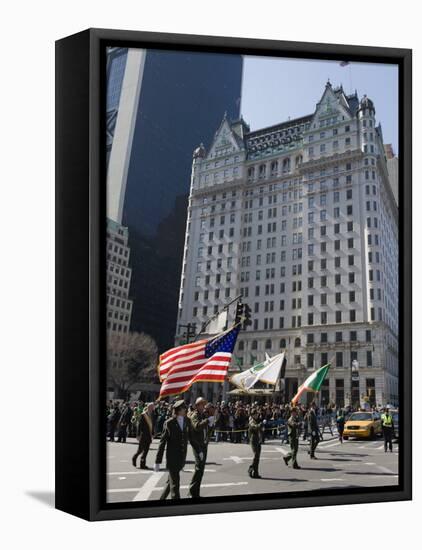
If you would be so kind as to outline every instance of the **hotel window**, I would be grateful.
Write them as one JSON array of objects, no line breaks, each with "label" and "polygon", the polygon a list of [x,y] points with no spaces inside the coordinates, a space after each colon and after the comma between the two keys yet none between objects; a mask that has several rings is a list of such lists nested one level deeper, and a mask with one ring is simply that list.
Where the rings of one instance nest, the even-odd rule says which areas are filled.
[{"label": "hotel window", "polygon": [[340,216],[340,209],[339,207],[335,207],[333,213],[333,217],[335,218],[339,218]]},{"label": "hotel window", "polygon": [[314,314],[312,313],[308,313],[308,325],[313,325],[314,323]]},{"label": "hotel window", "polygon": [[320,229],[320,236],[326,236],[326,226],[324,225],[325,226],[321,226]]},{"label": "hotel window", "polygon": [[326,276],[322,276],[321,279],[321,288],[323,288],[327,287],[327,278]]},{"label": "hotel window", "polygon": [[355,283],[355,273],[351,272],[348,276],[349,282],[351,284]]},{"label": "hotel window", "polygon": [[349,255],[348,258],[348,264],[349,266],[353,266],[354,264],[354,255]]},{"label": "hotel window", "polygon": [[343,367],[343,352],[336,352],[336,366],[339,367]]},{"label": "hotel window", "polygon": [[314,367],[314,354],[310,353],[308,353],[307,356],[307,368],[309,369],[313,369]]},{"label": "hotel window", "polygon": [[372,357],[372,351],[368,350],[366,353],[366,360],[368,368],[373,366]]},{"label": "hotel window", "polygon": [[350,322],[355,322],[356,320],[356,311],[354,310],[350,310],[349,314]]},{"label": "hotel window", "polygon": [[341,275],[339,274],[335,274],[335,284],[336,286],[341,285]]}]

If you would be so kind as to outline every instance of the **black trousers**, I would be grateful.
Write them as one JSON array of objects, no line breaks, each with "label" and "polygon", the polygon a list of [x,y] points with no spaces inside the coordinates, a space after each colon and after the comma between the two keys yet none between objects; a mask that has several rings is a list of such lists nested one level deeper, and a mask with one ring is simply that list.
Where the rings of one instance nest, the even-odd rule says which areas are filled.
[{"label": "black trousers", "polygon": [[[195,457],[195,469],[189,487],[189,493],[192,498],[198,498],[200,495],[200,488],[205,469],[207,454],[207,446],[198,452],[193,448],[194,459]],[[202,461],[199,455],[201,451],[202,455]]]},{"label": "black trousers", "polygon": [[252,470],[256,473],[258,473],[259,462],[260,458],[261,450],[261,444],[260,443],[251,445],[254,456],[253,461],[251,466]]},{"label": "black trousers", "polygon": [[311,457],[315,456],[315,451],[320,440],[319,436],[317,432],[313,432],[317,435],[312,435],[312,433],[311,432],[310,447],[310,455]]},{"label": "black trousers", "polygon": [[180,470],[173,469],[169,469],[168,474],[168,478],[166,484],[162,493],[159,500],[165,500],[170,493],[170,499],[180,499]]},{"label": "black trousers", "polygon": [[297,438],[290,437],[289,440],[290,448],[290,452],[285,456],[286,462],[292,461],[293,466],[297,466],[297,456],[299,445],[299,439]]},{"label": "black trousers", "polygon": [[393,430],[394,429],[383,426],[384,443],[384,447],[385,451],[387,451],[387,447],[391,452],[393,448],[392,442],[393,436]]},{"label": "black trousers", "polygon": [[135,463],[139,455],[141,455],[141,467],[145,467],[146,465],[146,460],[147,456],[151,443],[152,442],[146,441],[140,441],[136,452],[133,456],[133,461],[134,459]]}]

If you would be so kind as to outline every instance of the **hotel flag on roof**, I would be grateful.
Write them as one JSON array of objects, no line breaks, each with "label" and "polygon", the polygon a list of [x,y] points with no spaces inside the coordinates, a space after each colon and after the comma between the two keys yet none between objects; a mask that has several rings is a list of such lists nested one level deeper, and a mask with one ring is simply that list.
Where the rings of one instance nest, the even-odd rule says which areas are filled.
[{"label": "hotel flag on roof", "polygon": [[292,404],[296,404],[302,394],[306,391],[310,391],[317,392],[319,391],[331,365],[329,362],[327,365],[323,366],[311,374],[299,388],[297,393],[292,400]]},{"label": "hotel flag on roof", "polygon": [[158,368],[160,380],[162,384],[160,391],[160,398],[173,395],[177,395],[187,391],[194,382],[224,382],[231,360],[240,326],[236,325],[232,328],[211,339],[206,339],[173,348],[160,355],[160,360]]}]

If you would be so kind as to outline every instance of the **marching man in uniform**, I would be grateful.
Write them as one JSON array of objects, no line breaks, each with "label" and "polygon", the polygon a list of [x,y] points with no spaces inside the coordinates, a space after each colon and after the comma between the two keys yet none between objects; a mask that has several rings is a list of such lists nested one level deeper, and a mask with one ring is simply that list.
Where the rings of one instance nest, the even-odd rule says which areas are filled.
[{"label": "marching man in uniform", "polygon": [[249,466],[248,473],[251,478],[261,479],[261,477],[258,472],[259,462],[261,451],[262,442],[263,422],[260,422],[259,415],[259,411],[255,408],[251,410],[251,415],[249,419],[249,427],[248,431],[250,442],[254,456],[253,460],[252,465]]},{"label": "marching man in uniform", "polygon": [[186,415],[187,409],[185,402],[183,400],[179,400],[174,403],[173,412],[173,416],[165,422],[158,449],[155,464],[155,471],[158,472],[163,458],[164,451],[166,450],[166,460],[168,472],[168,479],[163,492],[160,497],[163,501],[170,494],[172,499],[180,499],[180,472],[185,466],[188,443],[190,435],[190,422]]},{"label": "marching man in uniform", "polygon": [[200,488],[205,469],[207,454],[210,430],[214,424],[214,409],[213,405],[209,403],[202,397],[198,397],[195,403],[195,408],[189,416],[190,424],[190,440],[195,460],[195,470],[189,486],[189,493],[192,498],[200,498]]},{"label": "marching man in uniform", "polygon": [[300,420],[299,420],[296,407],[291,408],[291,415],[288,420],[287,424],[288,434],[289,441],[291,450],[287,455],[283,457],[284,461],[287,467],[289,462],[292,459],[292,465],[293,469],[301,469],[297,462],[297,455],[299,444],[299,440]]},{"label": "marching man in uniform", "polygon": [[149,403],[141,415],[140,415],[137,427],[137,437],[139,442],[137,451],[132,458],[132,463],[135,468],[136,466],[136,462],[139,455],[141,455],[140,469],[149,469],[146,465],[146,459],[152,441],[154,428],[154,422],[153,415],[155,407],[153,403]]},{"label": "marching man in uniform", "polygon": [[311,459],[316,459],[315,452],[317,446],[320,440],[319,435],[319,430],[316,412],[316,403],[312,401],[311,407],[308,413],[308,418],[309,430],[311,435],[310,444],[310,449],[309,453]]}]

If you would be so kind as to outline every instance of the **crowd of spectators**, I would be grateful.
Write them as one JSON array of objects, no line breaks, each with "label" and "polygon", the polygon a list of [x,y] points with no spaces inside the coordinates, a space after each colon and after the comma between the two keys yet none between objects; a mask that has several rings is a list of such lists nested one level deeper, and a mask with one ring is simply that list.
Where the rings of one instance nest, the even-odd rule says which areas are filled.
[{"label": "crowd of spectators", "polygon": [[[267,402],[257,402],[247,403],[241,400],[227,402],[223,401],[215,403],[215,423],[212,436],[214,441],[228,441],[234,443],[248,442],[248,429],[250,413],[252,408],[259,409],[259,420],[264,424],[264,439],[270,439],[279,438],[283,441],[287,441],[287,433],[286,424],[290,414],[290,403],[278,404]],[[110,441],[125,442],[127,437],[135,437],[137,422],[144,409],[146,403],[141,401],[133,402],[110,400],[107,405],[106,415],[107,419],[107,435]],[[333,428],[339,416],[346,418],[354,410],[350,407],[342,408],[332,404],[317,408],[317,413],[321,438],[327,430],[333,435]],[[172,405],[165,401],[156,401],[154,415],[154,433],[157,437],[161,433],[165,420],[172,415]],[[297,404],[299,418],[302,426],[301,430],[303,439],[308,438],[307,419],[308,406]],[[189,405],[190,411],[194,405]]]}]

